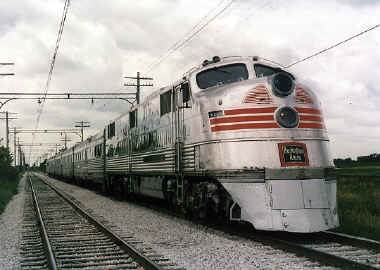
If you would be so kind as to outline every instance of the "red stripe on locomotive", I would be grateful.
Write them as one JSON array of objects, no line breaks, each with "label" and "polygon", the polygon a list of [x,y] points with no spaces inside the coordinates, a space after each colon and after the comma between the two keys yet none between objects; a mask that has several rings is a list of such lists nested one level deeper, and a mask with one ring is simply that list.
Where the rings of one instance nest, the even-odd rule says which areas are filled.
[{"label": "red stripe on locomotive", "polygon": [[247,108],[235,109],[225,110],[224,113],[226,115],[233,115],[246,114],[265,113],[272,113],[278,108],[276,107],[266,107],[262,108]]},{"label": "red stripe on locomotive", "polygon": [[249,123],[241,124],[227,125],[215,126],[211,127],[211,129],[213,132],[220,131],[226,131],[246,129],[259,129],[274,128],[278,128],[279,126],[277,123],[273,122],[271,123]]},{"label": "red stripe on locomotive", "polygon": [[272,115],[253,115],[249,116],[242,116],[232,117],[216,118],[210,119],[210,123],[214,125],[214,124],[229,123],[247,122],[254,121],[274,121],[274,116]]}]

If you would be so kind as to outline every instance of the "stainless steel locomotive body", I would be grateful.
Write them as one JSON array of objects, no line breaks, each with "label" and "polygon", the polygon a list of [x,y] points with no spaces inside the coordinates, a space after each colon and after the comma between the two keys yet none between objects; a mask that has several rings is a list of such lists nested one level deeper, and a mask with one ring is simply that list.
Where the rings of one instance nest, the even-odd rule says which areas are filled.
[{"label": "stainless steel locomotive body", "polygon": [[[98,182],[103,178],[106,186],[126,190],[126,194],[134,193],[163,199],[199,217],[210,216],[250,222],[255,228],[263,230],[279,230],[295,232],[311,232],[329,229],[338,226],[336,203],[336,180],[328,174],[333,166],[329,152],[329,143],[319,103],[315,95],[305,86],[299,83],[292,75],[267,62],[255,57],[242,57],[222,58],[216,57],[189,71],[178,83],[162,88],[146,98],[144,102],[108,124],[103,133],[74,148],[73,173],[76,177],[90,180],[97,176]],[[48,173],[55,169],[60,158],[57,156],[48,161]],[[97,173],[90,174],[90,164],[96,164],[92,170]],[[74,155],[79,155],[78,161]]]},{"label": "stainless steel locomotive body", "polygon": [[[297,232],[308,232],[324,230],[338,226],[336,199],[336,180],[328,175],[333,166],[329,151],[329,143],[318,100],[312,92],[292,78],[293,84],[285,94],[277,94],[275,89],[276,67],[265,66],[259,61],[232,59],[205,66],[206,72],[216,67],[244,63],[248,70],[248,79],[224,85],[217,85],[201,90],[196,78],[203,71],[199,71],[191,77],[193,94],[201,105],[203,143],[199,147],[199,168],[209,171],[230,172],[228,176],[221,176],[217,178],[241,209],[240,217],[234,218],[232,212],[230,218],[249,221],[258,229],[269,230],[281,230]],[[281,123],[281,113],[293,113],[295,120],[289,127]],[[273,73],[268,76],[259,77],[255,65],[263,67],[273,68]],[[291,73],[283,76],[292,77]]]}]

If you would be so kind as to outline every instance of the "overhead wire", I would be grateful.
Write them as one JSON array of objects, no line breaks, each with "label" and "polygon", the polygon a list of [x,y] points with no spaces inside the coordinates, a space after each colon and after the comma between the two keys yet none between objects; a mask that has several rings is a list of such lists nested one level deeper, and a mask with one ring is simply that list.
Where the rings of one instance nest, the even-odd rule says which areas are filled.
[{"label": "overhead wire", "polygon": [[191,30],[186,33],[191,33],[190,35],[186,34],[183,38],[178,41],[169,48],[166,53],[161,56],[158,60],[154,62],[148,67],[146,72],[148,73],[155,69],[157,67],[171,55],[178,50],[182,48],[185,44],[189,42],[212,22],[227,10],[236,0],[230,0],[226,5],[213,16],[205,22],[203,24],[202,22],[206,18],[210,16],[215,10],[221,6],[224,1],[219,2],[217,6],[213,9],[208,12],[195,26],[193,26]]},{"label": "overhead wire", "polygon": [[[37,130],[39,126],[40,121],[43,111],[46,100],[47,93],[48,93],[53,73],[57,56],[61,42],[62,37],[65,24],[70,4],[70,0],[65,0],[63,11],[60,23],[56,41],[54,50],[51,61],[50,62],[49,71],[46,83],[45,82],[44,94],[41,100],[41,102],[40,106],[37,111],[37,117],[36,121],[35,130]],[[32,140],[34,143],[35,137],[35,133],[33,133],[32,136]],[[29,152],[29,163],[32,149],[30,147]]]},{"label": "overhead wire", "polygon": [[156,60],[151,63],[148,67],[148,70],[159,62],[165,57],[169,54],[170,54],[172,50],[175,50],[176,46],[180,44],[183,40],[201,25],[204,20],[208,17],[226,1],[227,0],[221,0],[215,7],[210,10],[200,19],[198,21],[194,26],[190,29],[176,42],[164,53]]},{"label": "overhead wire", "polygon": [[348,38],[344,40],[334,44],[326,48],[316,52],[308,56],[294,62],[286,66],[285,68],[289,68],[303,62],[308,60],[319,55],[324,53],[330,50],[346,43],[358,37],[375,29],[379,27],[380,27],[380,24],[377,24],[377,25],[370,27],[356,34],[351,36]]},{"label": "overhead wire", "polygon": [[190,29],[184,34],[182,38],[181,38],[170,47],[165,54],[163,54],[160,58],[168,53],[175,48],[178,44],[182,42],[183,38],[184,39],[200,26],[204,20],[208,17],[213,13],[215,9],[219,8],[226,0],[221,0],[214,8],[210,10]]}]

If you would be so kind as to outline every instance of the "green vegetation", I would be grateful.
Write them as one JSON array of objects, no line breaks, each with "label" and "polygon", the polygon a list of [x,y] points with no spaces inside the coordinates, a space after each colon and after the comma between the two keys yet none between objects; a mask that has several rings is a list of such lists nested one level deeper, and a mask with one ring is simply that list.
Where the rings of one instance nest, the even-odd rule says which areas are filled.
[{"label": "green vegetation", "polygon": [[17,193],[17,188],[19,180],[17,176],[17,179],[9,180],[1,180],[0,183],[0,214],[3,212],[7,204],[12,197],[13,195]]},{"label": "green vegetation", "polygon": [[4,147],[0,147],[0,214],[2,213],[6,206],[9,201],[16,192],[17,194],[17,188],[19,180],[19,170],[11,166],[12,162],[12,158],[8,150]]},{"label": "green vegetation", "polygon": [[356,235],[373,239],[380,241],[380,154],[373,153],[367,156],[360,156],[355,160],[350,158],[342,159],[334,159],[334,163],[337,168],[338,184],[338,208],[341,226],[338,231],[349,234]]},{"label": "green vegetation", "polygon": [[350,167],[338,168],[337,170],[339,175],[344,176],[353,176],[362,177],[366,178],[377,177],[377,179],[380,179],[380,166],[359,166],[357,167]]},{"label": "green vegetation", "polygon": [[380,168],[380,154],[375,153],[367,156],[358,156],[356,160],[354,160],[350,158],[342,159],[340,158],[334,159],[334,163],[336,167],[341,168],[349,168],[356,167],[354,168],[363,167],[368,167],[372,168],[376,167]]},{"label": "green vegetation", "polygon": [[380,241],[380,177],[372,177],[378,175],[380,171],[378,167],[358,167],[356,168],[346,168],[338,171],[338,208],[341,224],[338,230],[340,232],[369,238]]}]

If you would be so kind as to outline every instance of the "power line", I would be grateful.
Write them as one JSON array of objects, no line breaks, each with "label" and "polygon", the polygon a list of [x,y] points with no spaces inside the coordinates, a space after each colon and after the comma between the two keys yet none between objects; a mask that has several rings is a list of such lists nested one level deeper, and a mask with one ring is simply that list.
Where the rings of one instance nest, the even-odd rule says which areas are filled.
[{"label": "power line", "polygon": [[[151,72],[153,70],[157,67],[172,54],[176,51],[184,47],[185,44],[189,42],[199,33],[218,17],[223,13],[232,5],[235,0],[230,0],[226,6],[225,6],[218,12],[208,20],[200,27],[188,37],[181,41],[182,42],[177,42],[175,43],[176,45],[169,48],[169,49],[166,54],[165,54],[155,62],[151,64],[148,68],[147,73]],[[209,12],[206,17],[210,14],[215,11],[215,8]],[[216,8],[220,6],[220,2]],[[196,27],[197,26],[193,27],[195,29]],[[199,23],[196,25],[200,25]]]},{"label": "power line", "polygon": [[176,46],[178,45],[189,35],[198,27],[199,27],[204,20],[213,13],[215,9],[219,8],[225,0],[221,0],[213,9],[209,10],[206,15],[205,15],[188,31],[176,42],[163,54],[157,59],[159,60],[154,61],[149,65],[148,69],[150,69],[152,67],[167,55],[171,53],[172,50],[175,50]]},{"label": "power line", "polygon": [[[54,52],[50,63],[50,67],[47,80],[45,86],[44,96],[45,98],[48,92],[56,60],[58,53],[59,48],[62,37],[64,27],[67,16],[67,14],[70,4],[70,0],[66,0],[64,5],[63,12],[57,36]],[[44,98],[42,103],[41,102],[41,107],[39,108],[36,122],[35,129],[37,129],[38,128],[41,116],[42,115],[45,102]],[[33,142],[35,137],[33,133]],[[28,152],[31,152],[31,148],[30,151]],[[30,155],[29,158],[30,160]]]},{"label": "power line", "polygon": [[[0,66],[14,66],[14,63],[12,62],[2,62],[1,61]],[[16,74],[13,72],[9,72],[5,73],[0,73],[0,76],[13,76]]]},{"label": "power line", "polygon": [[[49,88],[54,68],[56,59],[58,52],[60,44],[60,42],[62,38],[63,31],[66,19],[68,10],[70,4],[70,0],[66,0],[64,5],[63,14],[61,20],[56,42],[54,51],[50,65],[50,67],[47,80],[45,86],[44,97],[46,97],[46,95],[49,90]],[[42,104],[41,102],[41,107],[38,114],[37,118],[36,129],[37,129],[39,124],[40,118],[42,114],[44,105],[45,104],[45,100],[43,100]]]},{"label": "power line", "polygon": [[45,93],[31,92],[18,92],[14,93],[0,93],[0,110],[8,103],[12,101],[21,100],[36,100],[40,104],[45,101],[49,99],[50,100],[90,100],[93,105],[95,100],[122,100],[127,102],[131,104],[135,99],[135,93],[118,93],[114,92],[110,93],[92,93],[88,92],[84,93],[66,92]]},{"label": "power line", "polygon": [[378,25],[373,26],[362,31],[344,40],[330,46],[311,55],[301,59],[285,67],[287,68],[291,67],[319,55],[328,51],[343,44],[352,40],[360,36],[377,28],[380,27],[380,24],[376,24]]}]

